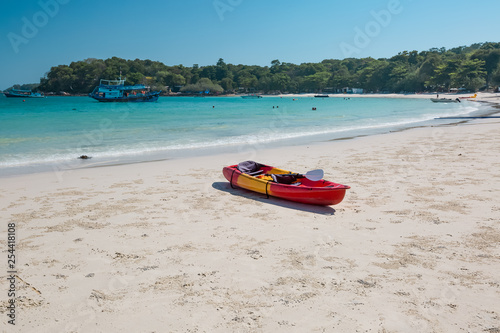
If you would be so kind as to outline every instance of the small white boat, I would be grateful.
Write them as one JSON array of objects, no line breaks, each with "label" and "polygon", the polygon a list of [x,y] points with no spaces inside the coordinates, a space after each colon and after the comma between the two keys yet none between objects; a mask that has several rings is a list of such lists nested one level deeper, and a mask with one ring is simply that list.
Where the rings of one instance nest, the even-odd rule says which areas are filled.
[{"label": "small white boat", "polygon": [[257,94],[251,94],[247,95],[241,96],[242,98],[247,99],[255,99],[262,98],[262,96]]},{"label": "small white boat", "polygon": [[461,102],[460,99],[456,98],[458,99],[439,98],[431,98],[431,101],[435,103],[459,103]]}]

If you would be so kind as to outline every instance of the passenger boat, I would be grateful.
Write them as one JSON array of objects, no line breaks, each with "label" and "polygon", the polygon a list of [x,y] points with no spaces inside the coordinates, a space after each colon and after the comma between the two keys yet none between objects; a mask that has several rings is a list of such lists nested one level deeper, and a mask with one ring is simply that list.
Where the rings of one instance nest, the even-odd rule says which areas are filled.
[{"label": "passenger boat", "polygon": [[251,94],[247,95],[241,96],[243,99],[255,99],[262,98],[262,96],[257,94]]},{"label": "passenger boat", "polygon": [[441,99],[435,98],[431,98],[431,101],[435,103],[460,103],[460,101],[457,97],[457,99],[454,99],[440,98]]},{"label": "passenger boat", "polygon": [[[315,170],[304,175],[262,164],[251,161],[246,161],[235,165],[228,166],[223,168],[223,174],[230,183],[232,187],[236,186],[259,193],[301,203],[317,205],[336,205],[342,201],[349,186],[335,183],[321,179],[324,176],[322,170]],[[313,171],[321,171],[319,176]]]},{"label": "passenger boat", "polygon": [[30,90],[24,90],[12,89],[8,91],[4,91],[4,95],[7,97],[13,97],[32,98],[44,98],[45,96],[43,93],[33,92]]},{"label": "passenger boat", "polygon": [[95,87],[93,91],[88,96],[102,102],[153,102],[158,100],[161,91],[151,92],[149,87],[141,84],[130,86],[125,86],[125,79],[117,79],[119,80],[107,80],[101,79],[99,86]]}]

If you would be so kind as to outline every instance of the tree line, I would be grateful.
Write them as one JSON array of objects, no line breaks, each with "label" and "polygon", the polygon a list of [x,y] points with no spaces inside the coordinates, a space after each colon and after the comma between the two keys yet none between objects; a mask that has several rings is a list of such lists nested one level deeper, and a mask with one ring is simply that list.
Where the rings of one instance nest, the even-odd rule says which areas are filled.
[{"label": "tree line", "polygon": [[115,57],[104,60],[92,58],[54,67],[39,81],[38,90],[46,93],[63,91],[73,94],[85,94],[91,92],[101,79],[116,79],[121,75],[126,78],[126,85],[145,84],[151,86],[155,90],[177,89],[185,92],[197,92],[204,91],[228,93],[238,91],[273,93],[300,93],[337,92],[346,87],[362,88],[366,92],[409,92],[448,91],[452,88],[463,88],[470,91],[495,87],[500,85],[500,43],[485,42],[450,49],[440,48],[433,48],[427,51],[403,51],[390,58],[364,58],[328,59],[318,63],[303,63],[299,65],[275,60],[271,61],[270,66],[242,65],[226,64],[221,57],[215,65],[186,67],[182,65],[168,66],[161,62],[149,60],[127,60]]}]

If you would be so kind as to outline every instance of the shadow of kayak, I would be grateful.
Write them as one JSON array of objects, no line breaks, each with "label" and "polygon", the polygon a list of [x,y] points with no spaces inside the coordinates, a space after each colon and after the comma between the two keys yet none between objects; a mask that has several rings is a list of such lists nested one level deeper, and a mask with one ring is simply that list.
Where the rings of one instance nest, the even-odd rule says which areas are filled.
[{"label": "shadow of kayak", "polygon": [[214,189],[228,193],[233,195],[250,199],[264,203],[270,204],[290,209],[300,210],[301,211],[325,215],[334,215],[336,210],[329,206],[320,206],[304,204],[283,199],[271,196],[268,199],[265,194],[258,193],[238,187],[232,188],[229,182],[215,182],[211,185]]}]

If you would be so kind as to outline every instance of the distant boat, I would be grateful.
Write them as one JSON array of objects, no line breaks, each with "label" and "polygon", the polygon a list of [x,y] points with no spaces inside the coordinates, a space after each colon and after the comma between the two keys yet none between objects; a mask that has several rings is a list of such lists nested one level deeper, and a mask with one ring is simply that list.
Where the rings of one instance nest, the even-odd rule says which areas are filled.
[{"label": "distant boat", "polygon": [[43,93],[33,92],[30,90],[24,90],[12,89],[9,91],[5,91],[4,94],[7,97],[13,97],[32,98],[44,98],[45,96]]},{"label": "distant boat", "polygon": [[437,103],[460,103],[460,101],[457,97],[457,99],[438,98],[431,98],[431,101]]},{"label": "distant boat", "polygon": [[251,94],[247,95],[241,96],[242,98],[247,99],[255,99],[262,98],[262,96],[257,94]]},{"label": "distant boat", "polygon": [[120,78],[119,80],[107,80],[101,79],[99,86],[95,87],[93,91],[88,96],[102,102],[153,102],[158,100],[161,91],[151,92],[149,87],[142,85],[125,86],[125,80]]},{"label": "distant boat", "polygon": [[314,95],[314,97],[319,98],[327,98],[330,96],[327,94],[317,94],[319,95]]}]

